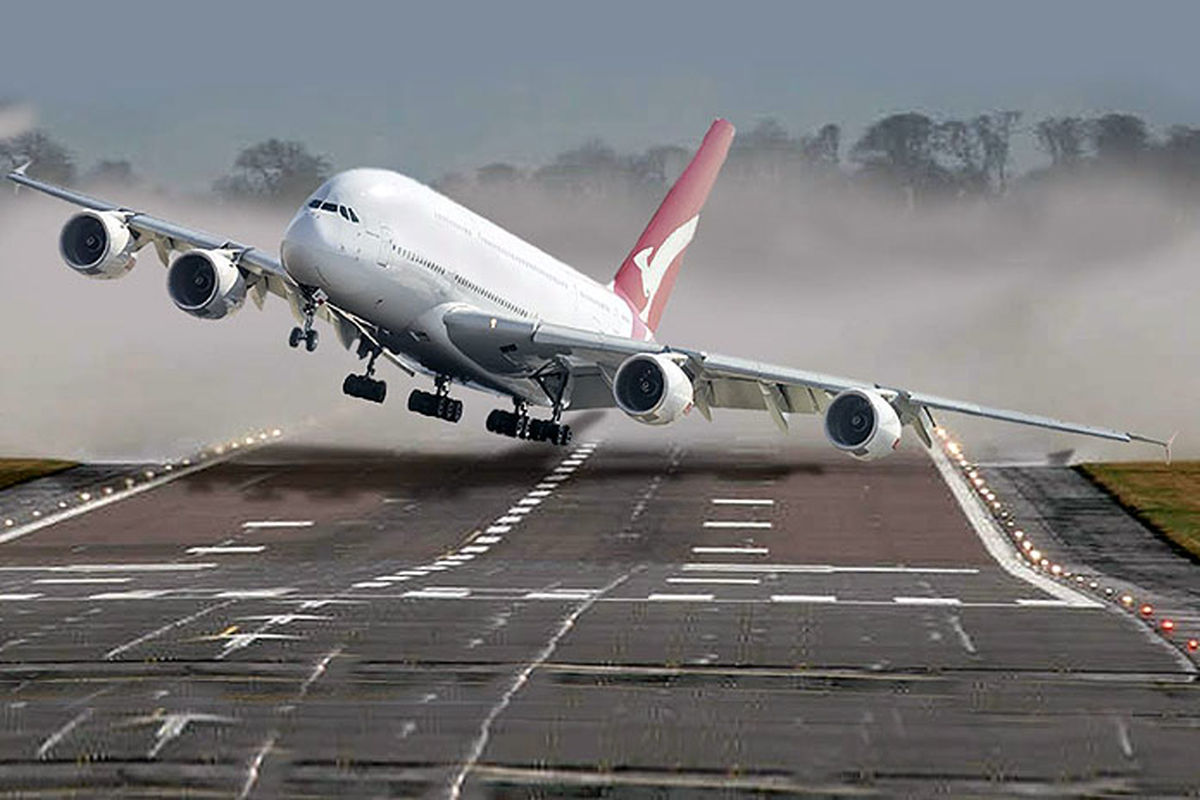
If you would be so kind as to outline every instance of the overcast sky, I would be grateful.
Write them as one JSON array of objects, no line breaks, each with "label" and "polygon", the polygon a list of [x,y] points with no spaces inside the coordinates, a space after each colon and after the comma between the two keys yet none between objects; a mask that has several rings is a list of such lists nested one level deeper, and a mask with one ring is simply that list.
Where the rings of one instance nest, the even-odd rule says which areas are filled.
[{"label": "overcast sky", "polygon": [[625,150],[666,142],[693,144],[713,116],[725,115],[745,129],[768,115],[797,132],[839,121],[852,137],[870,118],[913,107],[933,114],[961,116],[1002,108],[1019,108],[1032,115],[1128,110],[1158,123],[1199,123],[1200,3],[1101,0],[842,2],[647,3],[643,2],[353,3],[145,2],[66,3],[41,1],[6,5],[0,23],[0,95],[33,103],[42,122],[75,151],[85,167],[99,158],[127,158],[158,179],[201,185],[228,168],[238,148],[267,137],[298,138],[331,157],[337,167],[386,165],[426,179],[500,159],[530,164],[596,135]]}]

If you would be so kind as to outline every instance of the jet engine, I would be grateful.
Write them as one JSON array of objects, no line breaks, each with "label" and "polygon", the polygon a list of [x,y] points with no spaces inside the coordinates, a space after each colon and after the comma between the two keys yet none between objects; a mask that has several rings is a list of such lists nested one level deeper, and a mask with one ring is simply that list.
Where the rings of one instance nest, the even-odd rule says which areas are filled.
[{"label": "jet engine", "polygon": [[86,210],[71,217],[62,228],[59,239],[60,253],[66,264],[79,274],[98,279],[110,279],[122,277],[135,265],[135,243],[133,235],[120,213]]},{"label": "jet engine", "polygon": [[671,359],[661,354],[638,354],[626,359],[617,370],[613,383],[614,396],[617,404],[623,411],[638,421],[648,424],[665,424],[671,422],[691,409],[694,399],[692,382],[685,372]]},{"label": "jet engine", "polygon": [[902,424],[896,411],[890,403],[878,393],[869,390],[849,389],[837,395],[826,410],[824,423],[826,435],[834,447],[862,460],[874,460],[889,454],[898,447],[902,432]]},{"label": "jet engine", "polygon": [[247,288],[242,272],[223,252],[195,249],[183,253],[174,258],[168,270],[167,282],[169,295],[177,307],[189,314],[204,319],[220,319],[238,310],[245,300]]}]

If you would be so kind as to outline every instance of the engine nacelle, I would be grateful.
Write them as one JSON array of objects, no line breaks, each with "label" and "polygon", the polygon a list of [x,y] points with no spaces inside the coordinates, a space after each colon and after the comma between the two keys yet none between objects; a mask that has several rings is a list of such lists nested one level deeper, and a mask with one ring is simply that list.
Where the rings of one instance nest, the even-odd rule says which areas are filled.
[{"label": "engine nacelle", "polygon": [[619,408],[636,420],[648,424],[665,424],[671,422],[691,409],[694,401],[693,385],[689,377],[673,360],[662,354],[637,354],[625,360],[617,370],[613,384],[614,397]]},{"label": "engine nacelle", "polygon": [[67,265],[77,273],[96,279],[112,279],[124,276],[135,264],[134,237],[122,216],[116,213],[86,210],[71,217],[62,228],[59,240],[60,254]]},{"label": "engine nacelle", "polygon": [[877,393],[869,390],[849,389],[837,395],[826,410],[824,423],[826,435],[834,447],[862,460],[874,460],[890,454],[898,447],[902,433],[902,423],[896,411],[886,399]]},{"label": "engine nacelle", "polygon": [[247,286],[240,270],[223,252],[196,249],[182,253],[174,258],[169,267],[167,279],[169,295],[177,307],[189,314],[204,319],[220,319],[238,310],[245,301]]}]

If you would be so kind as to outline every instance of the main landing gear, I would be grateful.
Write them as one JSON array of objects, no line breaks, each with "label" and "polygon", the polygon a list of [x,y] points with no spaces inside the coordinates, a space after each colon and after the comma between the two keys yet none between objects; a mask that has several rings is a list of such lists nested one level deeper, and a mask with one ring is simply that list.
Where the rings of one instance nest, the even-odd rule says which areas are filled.
[{"label": "main landing gear", "polygon": [[439,375],[436,380],[437,391],[433,394],[415,389],[410,393],[408,400],[408,410],[426,416],[438,418],[451,423],[456,423],[461,419],[463,411],[463,405],[462,401],[450,398],[448,394],[448,379]]},{"label": "main landing gear", "polygon": [[306,351],[313,352],[317,348],[319,339],[318,331],[313,328],[314,317],[319,300],[314,296],[309,296],[306,293],[301,310],[304,318],[303,327],[294,327],[289,334],[288,343],[291,348],[297,348],[301,342],[304,342]]},{"label": "main landing gear", "polygon": [[347,395],[377,403],[383,403],[386,396],[387,386],[384,381],[374,379],[375,361],[381,353],[380,349],[362,338],[359,345],[358,354],[360,358],[369,356],[365,375],[352,374],[347,376],[343,384],[343,392]]},{"label": "main landing gear", "polygon": [[515,408],[513,412],[497,409],[492,411],[487,418],[486,427],[488,431],[513,438],[526,439],[541,442],[548,442],[561,446],[567,446],[572,439],[571,426],[557,423],[558,411],[553,420],[531,419],[528,415],[527,405],[520,401],[515,401]]}]

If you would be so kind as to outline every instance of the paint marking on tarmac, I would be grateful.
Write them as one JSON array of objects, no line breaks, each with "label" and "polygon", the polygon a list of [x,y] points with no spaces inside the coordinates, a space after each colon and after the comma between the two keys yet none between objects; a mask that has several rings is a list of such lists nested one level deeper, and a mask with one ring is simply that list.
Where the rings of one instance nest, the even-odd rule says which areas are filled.
[{"label": "paint marking on tarmac", "polygon": [[401,597],[413,599],[461,599],[470,596],[470,589],[458,589],[450,591],[444,590],[436,590],[428,589],[415,590],[404,593]]},{"label": "paint marking on tarmac", "polygon": [[768,521],[739,521],[717,520],[703,521],[703,527],[707,529],[772,529],[772,523]]},{"label": "paint marking on tarmac", "polygon": [[504,525],[505,524],[515,524],[522,521],[524,517],[512,515],[507,515],[501,517],[496,520],[496,523]]},{"label": "paint marking on tarmac", "polygon": [[507,513],[510,515],[522,515],[530,513],[532,510],[532,508],[525,506],[519,506],[519,505],[510,508]]},{"label": "paint marking on tarmac", "polygon": [[949,597],[914,597],[898,596],[893,598],[894,603],[902,605],[924,605],[947,606],[954,606],[961,605],[961,601],[957,598]]},{"label": "paint marking on tarmac", "polygon": [[196,571],[214,568],[219,565],[215,562],[173,563],[106,563],[7,567],[0,567],[0,572],[147,572],[172,571]]},{"label": "paint marking on tarmac", "polygon": [[769,548],[765,547],[753,547],[693,546],[690,551],[696,554],[732,554],[755,555],[769,555]]},{"label": "paint marking on tarmac", "polygon": [[196,546],[187,548],[186,553],[193,555],[243,554],[252,554],[259,553],[265,550],[267,546],[261,545],[245,545],[243,546]]},{"label": "paint marking on tarmac", "polygon": [[469,545],[461,548],[459,552],[464,553],[483,553],[488,551],[490,547],[486,545]]},{"label": "paint marking on tarmac", "polygon": [[518,501],[518,505],[529,506],[536,506],[542,504],[542,499],[530,497],[526,497]]},{"label": "paint marking on tarmac", "polygon": [[190,623],[212,612],[231,605],[234,601],[230,600],[205,608],[200,611],[166,624],[148,633],[138,637],[109,651],[105,655],[105,659],[109,660],[121,653],[129,650],[155,638],[173,629]]},{"label": "paint marking on tarmac", "polygon": [[716,577],[669,577],[666,582],[677,584],[718,584],[741,585],[759,585],[762,579],[756,578],[738,578]]},{"label": "paint marking on tarmac", "polygon": [[289,528],[305,528],[315,526],[315,521],[311,520],[260,520],[258,521],[247,521],[242,523],[243,529],[266,529]]},{"label": "paint marking on tarmac", "polygon": [[536,490],[536,489],[527,493],[527,497],[534,498],[544,498],[551,495],[553,493],[549,490]]},{"label": "paint marking on tarmac", "polygon": [[5,594],[0,594],[0,601],[24,601],[37,599],[45,596],[41,593],[7,593]]},{"label": "paint marking on tarmac", "polygon": [[503,541],[503,537],[491,535],[483,535],[476,537],[473,541],[476,543],[483,545],[489,545],[498,543]]},{"label": "paint marking on tarmac", "polygon": [[88,577],[86,578],[47,578],[34,580],[33,583],[38,584],[118,584],[127,583],[133,579],[126,577]]},{"label": "paint marking on tarmac", "polygon": [[646,599],[650,601],[701,602],[706,602],[714,600],[714,594],[686,594],[664,593],[652,593]]},{"label": "paint marking on tarmac", "polygon": [[711,503],[715,505],[738,506],[773,506],[776,502],[772,499],[734,498],[712,498]]},{"label": "paint marking on tarmac", "polygon": [[785,594],[774,594],[770,596],[771,602],[776,603],[826,604],[837,603],[839,599],[834,595]]},{"label": "paint marking on tarmac", "polygon": [[681,565],[681,571],[744,572],[760,573],[765,572],[816,574],[857,573],[908,574],[956,574],[971,575],[978,574],[980,570],[976,568],[906,567],[880,566],[839,566],[829,565],[772,563],[758,564],[733,562],[729,563],[720,563],[692,562]]},{"label": "paint marking on tarmac", "polygon": [[523,599],[534,600],[585,600],[591,597],[596,593],[592,590],[554,590],[550,591],[537,591],[529,592],[523,595]]},{"label": "paint marking on tarmac", "polygon": [[1058,599],[1035,599],[1017,598],[1016,603],[1021,606],[1032,607],[1061,607],[1074,605],[1069,601]]},{"label": "paint marking on tarmac", "polygon": [[277,588],[254,589],[236,590],[229,590],[221,592],[216,595],[217,598],[256,599],[279,597],[297,591],[293,588],[289,587],[281,587]]},{"label": "paint marking on tarmac", "polygon": [[170,593],[171,590],[131,590],[122,592],[109,592],[94,594],[88,597],[89,600],[146,600],[158,598]]},{"label": "paint marking on tarmac", "polygon": [[509,525],[492,525],[485,529],[485,533],[492,534],[502,534],[510,532],[513,528]]}]

